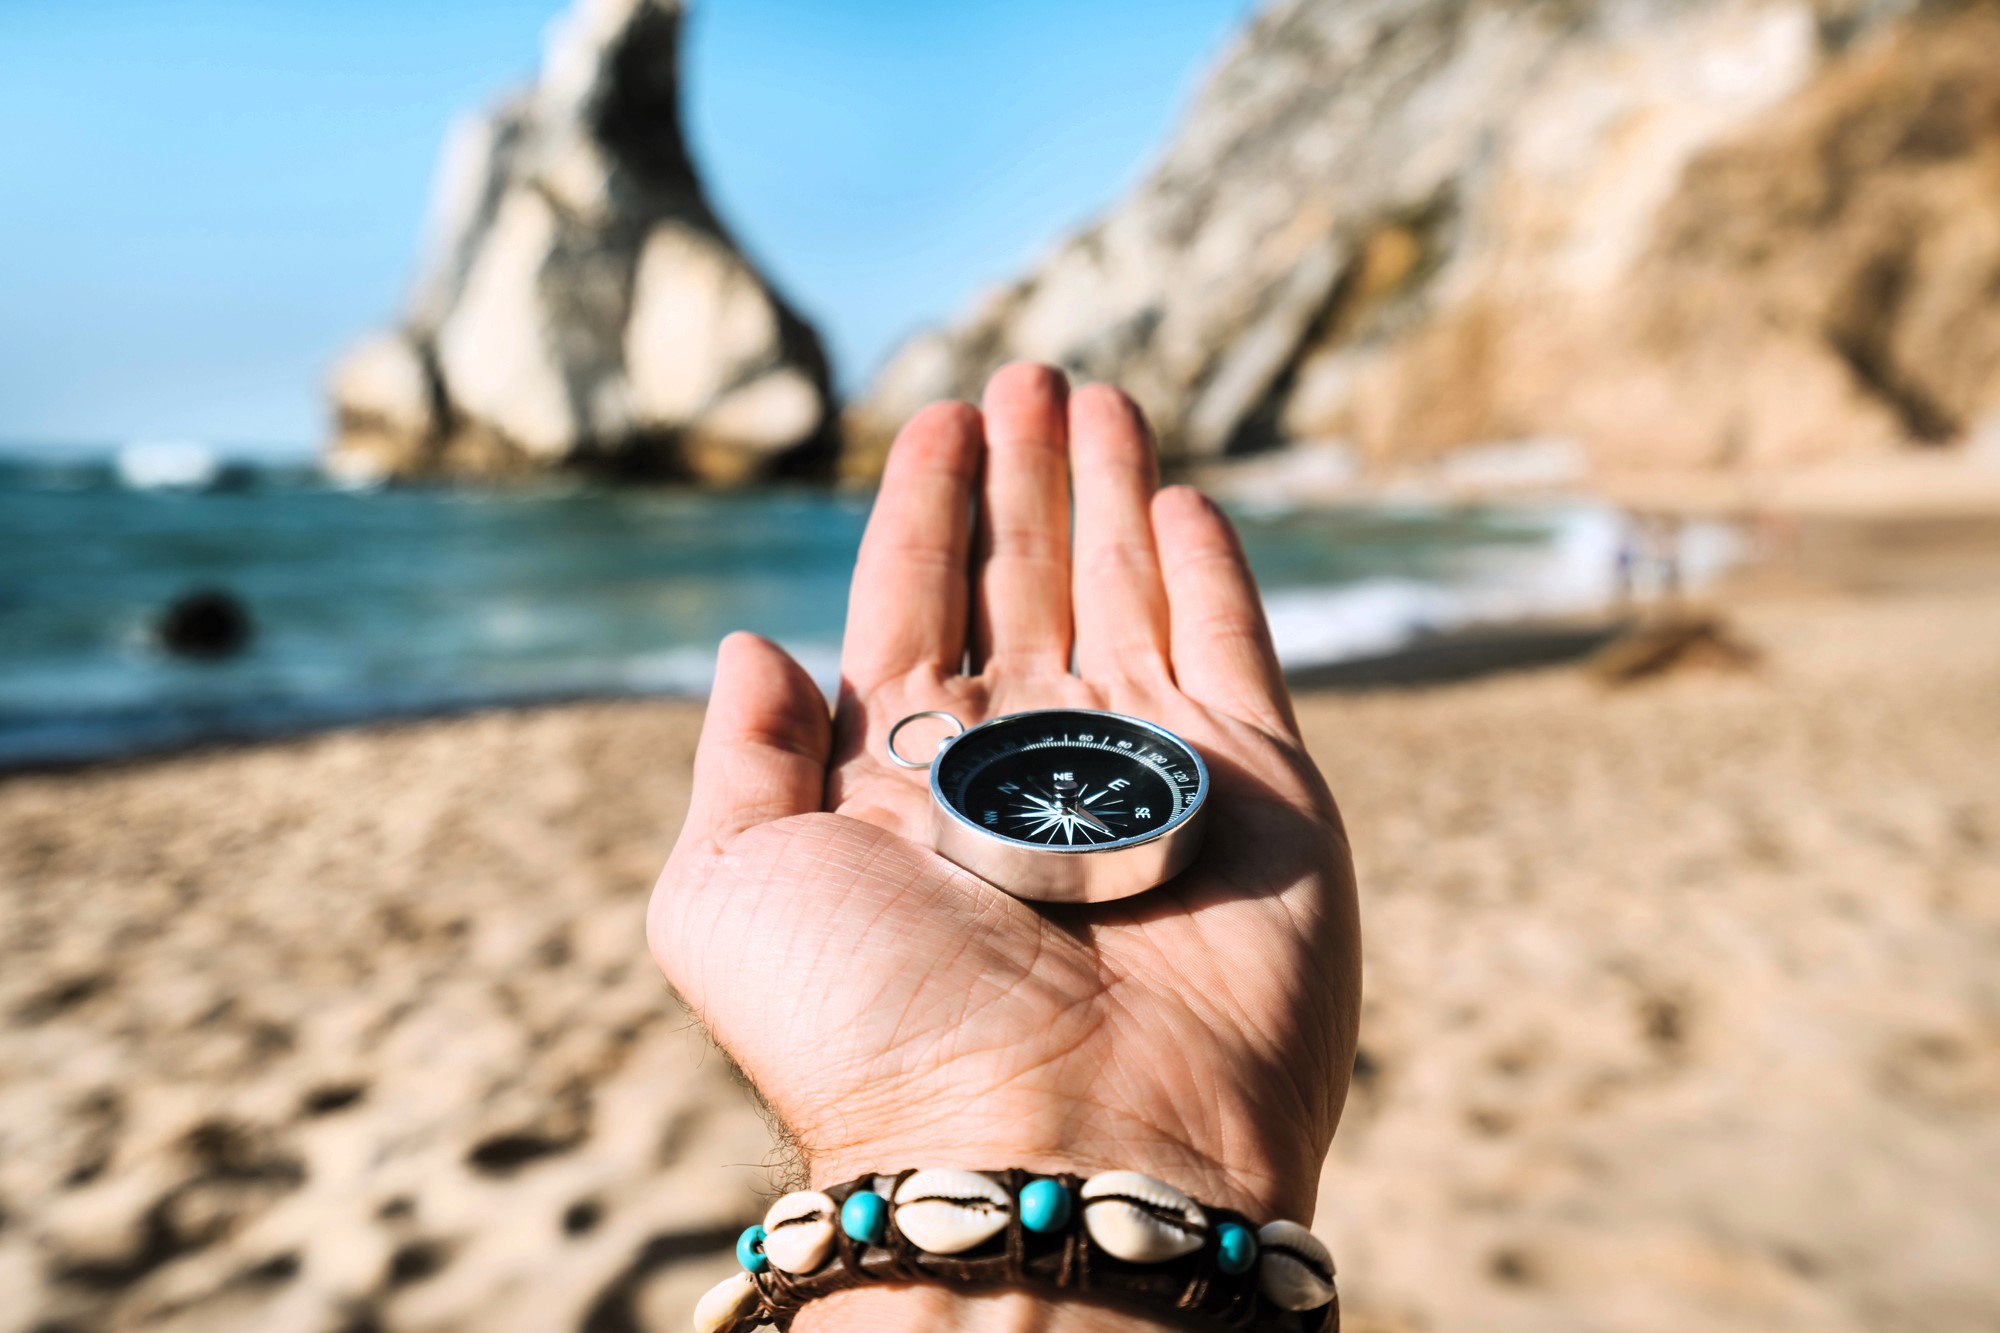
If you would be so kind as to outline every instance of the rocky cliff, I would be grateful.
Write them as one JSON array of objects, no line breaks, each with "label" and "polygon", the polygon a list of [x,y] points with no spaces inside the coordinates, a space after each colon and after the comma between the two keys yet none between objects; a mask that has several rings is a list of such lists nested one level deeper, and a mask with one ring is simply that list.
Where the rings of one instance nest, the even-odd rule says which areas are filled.
[{"label": "rocky cliff", "polygon": [[360,474],[505,474],[566,467],[728,484],[783,472],[808,471],[829,461],[833,442],[826,364],[816,337],[739,253],[706,201],[680,136],[678,60],[679,0],[579,0],[551,32],[537,85],[457,130],[448,143],[436,187],[432,238],[404,324],[355,346],[333,372],[334,468]]},{"label": "rocky cliff", "polygon": [[1280,0],[1259,17],[1215,71],[1162,160],[1130,198],[960,321],[906,344],[850,413],[849,471],[867,474],[893,426],[928,398],[972,395],[994,364],[1025,355],[1126,385],[1152,413],[1170,458],[1212,460],[1300,440],[1345,441],[1363,466],[1381,472],[1477,443],[1531,438],[1576,440],[1595,468],[1760,467],[1955,442],[2000,411],[2000,15],[1993,7],[1882,0]]}]

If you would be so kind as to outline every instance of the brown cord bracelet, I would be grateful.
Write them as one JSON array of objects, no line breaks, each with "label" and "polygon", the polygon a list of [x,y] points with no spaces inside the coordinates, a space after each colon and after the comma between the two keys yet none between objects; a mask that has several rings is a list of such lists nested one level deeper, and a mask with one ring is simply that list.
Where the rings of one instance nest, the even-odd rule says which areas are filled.
[{"label": "brown cord bracelet", "polygon": [[866,1285],[932,1283],[971,1287],[1086,1292],[1128,1302],[1139,1309],[1171,1314],[1190,1328],[1254,1330],[1258,1333],[1339,1333],[1339,1310],[1333,1263],[1323,1244],[1294,1222],[1255,1223],[1234,1210],[1197,1203],[1157,1180],[1121,1170],[1088,1177],[1008,1169],[992,1171],[929,1170],[865,1176],[827,1189],[786,1194],[737,1244],[744,1268],[704,1295],[695,1312],[696,1333],[741,1333],[770,1324],[787,1331],[799,1310],[813,1300]]}]

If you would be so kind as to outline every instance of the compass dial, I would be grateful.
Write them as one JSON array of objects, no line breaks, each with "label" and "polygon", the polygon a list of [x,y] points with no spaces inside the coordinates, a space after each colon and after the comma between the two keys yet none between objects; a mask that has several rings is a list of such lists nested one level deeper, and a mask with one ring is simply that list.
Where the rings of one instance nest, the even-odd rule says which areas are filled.
[{"label": "compass dial", "polygon": [[1168,732],[1123,715],[1085,710],[1041,710],[998,719],[963,735],[940,755],[932,771],[935,793],[956,817],[997,838],[1061,852],[1101,850],[1152,839],[1187,818],[1205,796],[1206,773],[1198,755]]}]

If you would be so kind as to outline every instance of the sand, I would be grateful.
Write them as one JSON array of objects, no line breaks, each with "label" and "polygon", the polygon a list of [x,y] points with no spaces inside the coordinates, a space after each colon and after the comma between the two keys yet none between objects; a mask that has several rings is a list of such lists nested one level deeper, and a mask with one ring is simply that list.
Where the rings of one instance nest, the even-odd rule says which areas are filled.
[{"label": "sand", "polygon": [[[2000,595],[1987,586],[1874,595],[1766,594],[1729,607],[1732,628],[1763,655],[1754,671],[1693,668],[1617,690],[1572,667],[1429,690],[1306,697],[1308,740],[1344,802],[1358,848],[1368,937],[1363,1059],[1322,1189],[1318,1228],[1336,1247],[1351,1328],[1379,1330],[1988,1330],[2000,1326]],[[678,822],[698,710],[681,703],[621,703],[488,715],[0,783],[0,1330],[516,1331],[682,1329],[693,1295],[730,1268],[729,1239],[761,1210],[771,1141],[722,1060],[704,1046],[642,953],[641,905]]]}]

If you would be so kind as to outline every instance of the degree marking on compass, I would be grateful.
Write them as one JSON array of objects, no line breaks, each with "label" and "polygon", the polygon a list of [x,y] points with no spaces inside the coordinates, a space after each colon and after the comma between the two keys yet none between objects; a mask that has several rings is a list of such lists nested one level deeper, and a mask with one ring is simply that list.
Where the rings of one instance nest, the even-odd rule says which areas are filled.
[{"label": "degree marking on compass", "polygon": [[[1098,804],[1114,793],[1124,794],[1134,784],[1130,776],[1111,779],[1104,790],[1080,796],[1073,811],[1066,814],[1049,794],[1027,792],[1019,782],[998,784],[1000,792],[1031,801],[1031,808],[1006,811],[1006,822],[1031,825],[1009,836],[1028,842],[1052,843],[1059,828],[1067,845],[1097,846],[1102,841],[1092,828],[1095,824],[1113,845],[1144,835],[1148,830],[1136,829],[1124,834],[1093,817],[1099,815],[1150,822],[1157,801],[1146,807],[1143,815],[1122,802]],[[971,795],[971,785],[991,764],[1015,754],[1051,748],[1081,748],[1122,755],[1142,764],[1141,772],[1155,772],[1169,789],[1168,823],[1177,818],[1199,784],[1194,775],[1179,767],[1180,757],[1140,742],[1092,733],[1087,741],[1072,733],[1063,733],[1060,740],[1053,733],[1014,748],[995,751],[978,760],[954,783],[956,808],[965,809],[963,804]],[[1040,784],[1024,779],[1029,790]]]}]

